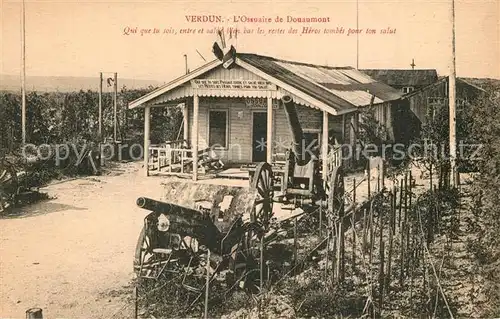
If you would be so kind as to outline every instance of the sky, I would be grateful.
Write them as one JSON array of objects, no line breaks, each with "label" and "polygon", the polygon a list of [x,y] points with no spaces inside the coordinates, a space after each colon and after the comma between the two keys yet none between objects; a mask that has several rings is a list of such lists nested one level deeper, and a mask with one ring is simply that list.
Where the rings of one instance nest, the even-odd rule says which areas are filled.
[{"label": "sky", "polygon": [[[356,28],[356,0],[324,1],[289,0],[285,1],[150,1],[110,0],[106,1],[46,0],[26,0],[26,72],[28,76],[98,76],[99,72],[118,72],[119,77],[167,82],[183,74],[185,70],[184,53],[188,55],[188,67],[192,70],[206,63],[198,53],[208,61],[215,59],[210,47],[216,39],[215,34],[207,34],[206,30],[219,26],[255,29],[253,34],[239,34],[235,44],[238,52],[255,53],[283,59],[334,66],[356,66],[357,43],[356,36],[344,34],[300,34],[304,25],[321,29]],[[409,68],[413,58],[417,68],[436,68],[441,76],[450,74],[452,45],[451,0],[358,0],[359,29],[374,28],[377,34],[359,34],[359,68]],[[456,64],[458,76],[500,78],[500,27],[499,22],[500,0],[456,0]],[[21,2],[17,0],[1,0],[0,74],[20,74],[21,64]],[[234,22],[234,16],[285,18],[283,23],[252,23]],[[185,15],[214,15],[223,17],[223,23],[198,22],[189,23]],[[329,23],[286,23],[287,16],[300,17],[328,17]],[[160,34],[123,34],[126,27],[141,29],[159,28]],[[205,29],[204,34],[169,34],[162,31],[171,28],[179,31],[183,28]],[[256,34],[256,28],[267,29],[284,28],[285,34]],[[297,28],[299,34],[287,34],[289,27]],[[380,30],[389,29],[396,32],[382,35]]]}]

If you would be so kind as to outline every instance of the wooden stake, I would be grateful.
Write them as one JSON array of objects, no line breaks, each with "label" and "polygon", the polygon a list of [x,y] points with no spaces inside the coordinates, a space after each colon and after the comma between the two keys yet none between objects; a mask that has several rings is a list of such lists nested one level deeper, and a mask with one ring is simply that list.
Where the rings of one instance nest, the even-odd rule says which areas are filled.
[{"label": "wooden stake", "polygon": [[368,182],[367,186],[368,198],[369,202],[371,199],[371,174],[370,169],[371,169],[370,165],[370,161],[368,159],[368,165],[367,176]]},{"label": "wooden stake", "polygon": [[404,182],[403,177],[400,181],[400,186],[399,207],[399,211],[398,226],[400,229],[401,231],[401,227],[402,221],[401,222],[402,215],[402,210],[403,196],[403,192]]},{"label": "wooden stake", "polygon": [[362,233],[362,248],[363,258],[364,260],[364,255],[366,254],[367,240],[367,213],[366,215],[367,209],[365,208],[363,208],[363,226]]},{"label": "wooden stake", "polygon": [[370,245],[370,249],[369,262],[371,266],[373,258],[374,240],[374,227],[373,223],[374,219],[373,215],[373,200],[370,204]]},{"label": "wooden stake", "polygon": [[342,258],[341,254],[342,246],[342,239],[341,235],[342,227],[342,221],[340,220],[338,224],[337,231],[337,235],[338,241],[337,245],[336,258],[337,263],[336,264],[336,277],[338,282],[341,282],[341,278]]},{"label": "wooden stake", "polygon": [[[204,313],[204,318],[207,319],[208,317],[208,308],[209,294],[210,274],[210,250],[209,248],[207,254],[206,273],[206,281],[205,294]],[[262,281],[261,284],[262,286]]]},{"label": "wooden stake", "polygon": [[380,312],[381,312],[383,308],[384,292],[385,276],[384,271],[384,267],[385,247],[384,242],[385,241],[381,240],[380,245],[380,258],[379,279],[379,304]]},{"label": "wooden stake", "polygon": [[338,276],[336,272],[337,270],[337,263],[338,263],[336,251],[337,251],[337,240],[338,236],[337,235],[337,231],[335,227],[334,231],[335,235],[333,237],[333,245],[332,249],[333,253],[332,260],[332,283],[335,283],[335,281]]},{"label": "wooden stake", "polygon": [[138,317],[138,289],[137,284],[134,288],[133,294],[134,302],[134,319],[137,319]]},{"label": "wooden stake", "polygon": [[102,129],[102,93],[103,77],[103,73],[101,72],[99,73],[100,77],[99,87],[98,102],[98,109],[99,107],[98,114],[98,128],[99,142],[101,143],[103,142]]},{"label": "wooden stake", "polygon": [[330,235],[331,237],[330,229],[328,229],[327,236],[326,252],[325,265],[325,280],[327,283],[329,279],[328,274],[329,261],[330,247]]},{"label": "wooden stake", "polygon": [[321,239],[322,233],[322,215],[323,217],[322,209],[322,205],[320,205],[319,210],[319,235]]},{"label": "wooden stake", "polygon": [[264,237],[266,236],[262,236],[260,242],[260,289],[261,293],[263,291],[264,283]]},{"label": "wooden stake", "polygon": [[393,242],[394,230],[393,225],[394,227],[395,211],[394,198],[396,195],[396,191],[393,187],[393,191],[391,194],[391,199],[390,220],[390,224],[392,229],[390,229],[389,234],[389,247],[387,264],[386,285],[386,290],[388,294],[389,292],[391,280],[391,270],[392,256]]},{"label": "wooden stake", "polygon": [[352,236],[352,270],[353,276],[356,272],[356,232],[355,225],[354,214],[352,214],[351,217]]},{"label": "wooden stake", "polygon": [[295,267],[297,263],[297,219],[295,216],[294,221],[294,225],[293,229],[294,237],[293,254],[294,258],[294,274],[295,272]]}]

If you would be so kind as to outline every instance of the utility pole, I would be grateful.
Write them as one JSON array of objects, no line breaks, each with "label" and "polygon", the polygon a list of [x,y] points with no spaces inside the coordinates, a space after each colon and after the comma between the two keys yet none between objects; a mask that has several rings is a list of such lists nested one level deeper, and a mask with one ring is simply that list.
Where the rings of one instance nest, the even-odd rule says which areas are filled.
[{"label": "utility pole", "polygon": [[455,0],[451,0],[452,2],[451,12],[452,16],[452,59],[451,70],[449,78],[449,83],[448,87],[449,93],[449,130],[450,158],[450,170],[451,185],[455,187],[458,186],[458,173],[456,164],[457,156],[456,143],[457,145],[456,136],[456,63],[455,40]]},{"label": "utility pole", "polygon": [[[359,32],[356,32],[356,69],[359,69]],[[358,31],[359,27],[359,0],[356,0],[356,28]]]},{"label": "utility pole", "polygon": [[99,90],[99,94],[98,98],[99,102],[99,106],[98,125],[98,129],[99,141],[102,142],[102,101],[103,77],[103,73],[101,72],[98,74],[100,75]]},{"label": "utility pole", "polygon": [[23,0],[21,8],[22,12],[21,13],[21,21],[22,35],[21,39],[22,45],[22,63],[21,82],[22,104],[22,144],[25,145],[26,143],[26,77],[25,66],[26,68],[25,61],[26,54],[25,49],[26,49],[25,40],[25,1]]},{"label": "utility pole", "polygon": [[114,140],[116,143],[118,135],[117,134],[117,74],[115,71],[114,76],[114,82],[113,80],[114,86],[113,102],[114,104]]},{"label": "utility pole", "polygon": [[187,54],[184,54],[185,64],[185,73],[188,74],[189,72],[188,65],[188,61]]}]

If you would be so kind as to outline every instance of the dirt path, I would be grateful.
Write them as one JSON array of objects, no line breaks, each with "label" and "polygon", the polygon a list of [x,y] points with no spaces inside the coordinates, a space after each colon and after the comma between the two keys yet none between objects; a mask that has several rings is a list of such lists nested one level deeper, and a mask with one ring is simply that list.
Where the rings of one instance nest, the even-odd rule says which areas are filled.
[{"label": "dirt path", "polygon": [[146,212],[134,206],[137,196],[148,196],[160,199],[162,178],[153,177],[145,178],[136,163],[123,164],[114,174],[92,178],[78,179],[48,186],[44,191],[57,198],[32,205],[19,211],[19,215],[0,219],[0,318],[24,318],[26,310],[31,307],[42,307],[45,318],[110,318],[116,315],[118,319],[127,317],[132,310],[125,304],[131,290],[128,286],[132,275],[132,262],[136,241]]}]

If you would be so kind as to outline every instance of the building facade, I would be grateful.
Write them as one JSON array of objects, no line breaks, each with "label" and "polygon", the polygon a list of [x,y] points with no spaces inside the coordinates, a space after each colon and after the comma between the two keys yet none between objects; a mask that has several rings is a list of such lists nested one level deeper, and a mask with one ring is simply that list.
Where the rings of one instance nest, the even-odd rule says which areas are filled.
[{"label": "building facade", "polygon": [[[228,67],[219,60],[215,60],[130,103],[129,108],[145,108],[145,147],[149,150],[150,107],[174,107],[183,102],[184,124],[185,158],[181,160],[198,168],[200,154],[209,150],[210,157],[215,157],[226,164],[244,164],[264,161],[272,162],[276,156],[287,149],[292,141],[292,129],[288,122],[286,113],[280,99],[286,95],[293,98],[304,135],[303,147],[311,149],[316,147],[326,175],[327,156],[333,145],[344,144],[356,144],[356,139],[360,108],[370,105],[390,107],[392,102],[400,99],[401,94],[395,90],[350,67],[338,68],[288,61],[252,54],[239,54],[235,55],[234,64]],[[197,179],[198,169],[192,170],[193,178]],[[149,163],[149,152],[145,152],[145,162]]]}]

